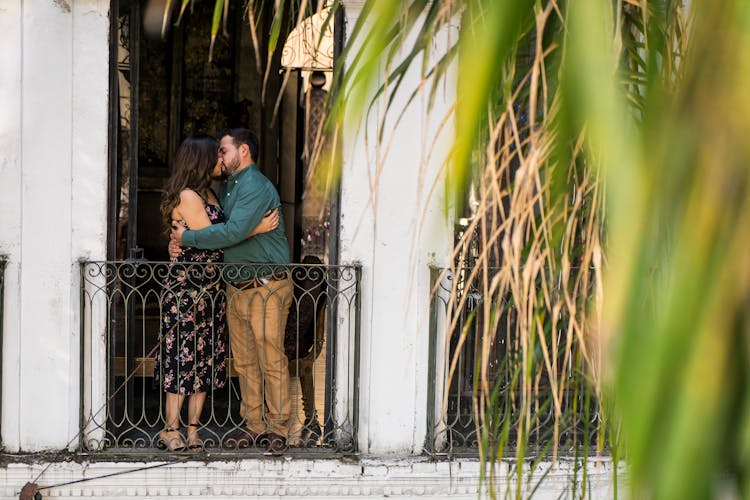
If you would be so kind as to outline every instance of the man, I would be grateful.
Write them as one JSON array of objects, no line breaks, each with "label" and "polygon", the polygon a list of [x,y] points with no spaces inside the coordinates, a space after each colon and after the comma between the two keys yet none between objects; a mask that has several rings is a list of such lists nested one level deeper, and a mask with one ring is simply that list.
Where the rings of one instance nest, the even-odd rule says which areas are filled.
[{"label": "man", "polygon": [[224,248],[224,262],[243,264],[268,264],[261,266],[227,266],[224,273],[227,280],[227,316],[234,369],[239,378],[241,397],[241,413],[244,418],[244,427],[232,434],[225,444],[232,448],[242,448],[265,442],[270,452],[282,452],[286,446],[291,403],[289,394],[288,361],[284,352],[284,330],[294,290],[285,267],[291,262],[282,216],[276,229],[245,239],[267,212],[280,206],[280,198],[272,183],[259,171],[256,160],[260,143],[254,133],[246,129],[233,129],[220,133],[219,157],[224,174],[228,176],[219,197],[227,221],[195,231],[185,230],[182,225],[173,223],[172,237],[179,245],[205,249]]}]

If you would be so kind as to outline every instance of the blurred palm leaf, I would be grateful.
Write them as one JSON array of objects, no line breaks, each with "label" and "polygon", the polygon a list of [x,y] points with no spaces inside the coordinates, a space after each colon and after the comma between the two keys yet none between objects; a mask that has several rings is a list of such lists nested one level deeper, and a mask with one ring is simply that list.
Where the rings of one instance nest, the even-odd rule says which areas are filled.
[{"label": "blurred palm leaf", "polygon": [[[472,178],[483,192],[471,231],[481,231],[483,251],[470,278],[482,289],[487,311],[482,329],[486,345],[496,341],[491,312],[510,300],[523,325],[515,329],[522,357],[541,352],[540,358],[522,360],[521,397],[532,391],[540,373],[549,379],[557,427],[567,416],[559,401],[576,370],[586,374],[600,417],[596,448],[609,444],[612,455],[619,457],[619,432],[609,417],[612,409],[622,425],[634,494],[660,498],[704,498],[718,492],[721,477],[734,477],[744,489],[748,436],[746,389],[748,277],[748,157],[741,131],[748,131],[748,32],[750,9],[744,1],[713,3],[693,2],[693,20],[681,1],[474,2],[466,1],[380,3],[358,21],[371,29],[353,41],[360,46],[343,84],[344,95],[380,76],[386,83],[370,96],[384,99],[398,91],[401,76],[417,54],[428,52],[430,36],[391,36],[396,33],[439,33],[444,26],[423,13],[439,6],[462,18],[455,142],[449,182],[459,198]],[[487,374],[486,357],[479,361],[480,382],[476,387],[484,453],[489,461],[505,455],[496,445],[507,441],[507,427],[499,427],[497,416],[509,411]],[[530,430],[531,406],[516,424],[519,436]],[[446,67],[431,66],[421,74],[436,81],[445,76]],[[600,174],[606,177],[606,219],[599,186]],[[493,277],[486,272],[493,258],[504,269]],[[596,286],[602,281],[604,240],[608,262],[603,290]],[[568,372],[555,362],[556,352],[573,365]],[[567,341],[560,352],[553,346],[560,332]],[[744,436],[743,446],[729,446],[733,436]],[[524,459],[522,439],[515,458]],[[533,58],[522,58],[531,43]]]},{"label": "blurred palm leaf", "polygon": [[[222,21],[223,16],[225,9],[225,0],[216,0],[213,15],[211,27],[211,38],[209,52],[209,62],[213,61],[213,52],[214,46]],[[228,0],[226,4],[228,7]]]}]

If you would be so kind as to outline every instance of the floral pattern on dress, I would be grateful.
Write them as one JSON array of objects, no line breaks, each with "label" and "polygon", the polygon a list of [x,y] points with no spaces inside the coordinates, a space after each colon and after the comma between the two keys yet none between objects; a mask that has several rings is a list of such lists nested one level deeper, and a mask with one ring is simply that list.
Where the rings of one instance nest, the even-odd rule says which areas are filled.
[{"label": "floral pattern on dress", "polygon": [[[190,265],[192,263],[222,262],[223,250],[205,250],[186,247],[171,266],[164,280],[164,294],[162,299],[161,330],[160,337],[162,344],[156,357],[155,376],[164,391],[184,395],[207,391],[225,386],[227,377],[225,327],[225,317],[226,303],[220,266]],[[212,224],[224,222],[224,213],[218,205],[206,204],[206,211]]]}]

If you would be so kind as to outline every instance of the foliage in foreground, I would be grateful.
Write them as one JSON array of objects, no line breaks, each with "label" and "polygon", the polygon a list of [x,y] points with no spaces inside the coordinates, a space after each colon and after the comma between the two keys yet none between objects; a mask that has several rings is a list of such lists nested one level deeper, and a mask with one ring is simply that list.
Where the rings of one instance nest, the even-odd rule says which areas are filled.
[{"label": "foliage in foreground", "polygon": [[[750,5],[744,0],[693,0],[687,8],[680,0],[369,0],[349,34],[349,43],[338,63],[339,87],[331,108],[334,139],[347,119],[358,119],[374,100],[390,106],[396,93],[426,94],[430,101],[444,82],[457,77],[459,98],[454,108],[455,143],[449,158],[449,187],[457,200],[470,206],[471,223],[456,246],[451,309],[452,338],[445,342],[457,353],[473,334],[477,357],[473,409],[482,458],[489,464],[510,457],[515,463],[572,453],[585,463],[590,453],[606,453],[628,464],[630,493],[639,498],[706,498],[721,493],[749,496],[750,426],[748,387],[750,280],[750,194],[748,188],[750,101]],[[276,28],[289,10],[305,11],[308,2],[276,1],[269,50],[274,50]],[[471,287],[481,291],[482,301],[465,323],[459,320]],[[424,78],[419,88],[402,88],[402,77],[415,66]],[[586,477],[574,480],[571,495],[586,495]],[[522,495],[523,467],[516,467],[517,488],[510,495]]]},{"label": "foliage in foreground", "polygon": [[[750,7],[745,1],[693,1],[689,11],[681,1],[388,1],[368,2],[353,36],[351,61],[337,102],[356,105],[360,82],[385,81],[377,90],[385,103],[396,92],[408,65],[421,65],[425,92],[433,92],[458,58],[458,101],[455,108],[456,140],[449,162],[453,192],[462,194],[471,181],[478,201],[466,239],[457,246],[457,268],[471,259],[469,238],[480,236],[479,250],[469,278],[482,292],[479,362],[475,404],[483,455],[490,463],[507,456],[504,445],[512,433],[517,464],[529,454],[559,456],[561,445],[575,452],[606,451],[628,463],[631,493],[640,498],[703,498],[727,491],[746,497],[750,418],[747,412],[748,308],[750,304],[750,198],[748,190],[750,96]],[[553,408],[554,424],[544,443],[533,440],[541,407]],[[446,51],[435,54],[434,38],[460,22],[460,35]],[[503,370],[493,367],[491,353],[504,336]],[[459,311],[462,294],[457,284],[453,296]],[[387,74],[383,80],[373,60],[382,62]],[[460,340],[470,329],[452,331]]]}]

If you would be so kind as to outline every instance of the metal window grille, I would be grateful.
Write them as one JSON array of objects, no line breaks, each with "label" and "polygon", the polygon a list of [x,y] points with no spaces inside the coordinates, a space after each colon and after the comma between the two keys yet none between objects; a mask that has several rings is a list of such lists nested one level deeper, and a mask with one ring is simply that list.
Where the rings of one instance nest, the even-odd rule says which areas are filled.
[{"label": "metal window grille", "polygon": [[[431,268],[431,291],[427,433],[424,450],[429,455],[474,456],[481,445],[491,454],[514,452],[521,446],[526,456],[539,456],[549,452],[551,442],[557,438],[560,453],[575,453],[596,448],[597,440],[606,439],[602,432],[602,416],[581,362],[579,348],[559,341],[564,338],[564,331],[548,331],[546,322],[543,336],[558,336],[556,355],[559,363],[567,363],[565,379],[556,382],[564,384],[560,399],[561,412],[556,423],[552,392],[541,349],[523,353],[518,341],[517,313],[511,296],[490,305],[491,320],[497,319],[497,332],[483,332],[485,315],[484,298],[481,291],[466,281],[472,270],[464,267],[453,274],[440,268]],[[482,401],[478,396],[479,372],[483,349],[485,350],[490,394]],[[457,321],[453,333],[449,334],[448,319]],[[484,421],[477,410],[482,404],[485,408]],[[524,367],[533,377],[520,376]]]},{"label": "metal window grille", "polygon": [[[168,389],[179,395],[197,389],[206,393],[199,429],[203,452],[232,453],[230,440],[238,429],[266,426],[271,433],[282,420],[288,428],[287,452],[356,453],[358,409],[360,283],[361,269],[356,266],[301,265],[278,266],[213,263],[169,263],[135,261],[81,262],[81,430],[80,449],[85,452],[112,453],[156,453],[159,431],[167,427],[165,417]],[[240,365],[235,357],[240,349],[254,351],[259,358],[259,373]],[[189,398],[182,405],[178,427],[184,432],[189,421]],[[260,402],[260,407],[242,403],[241,371],[249,386],[244,400]],[[253,442],[242,454],[266,452],[261,442]],[[221,367],[217,355],[219,343],[225,346],[225,367]],[[231,310],[236,323],[227,328],[225,321]],[[286,277],[291,285],[283,290],[276,286]],[[287,323],[279,335],[281,319]],[[274,357],[273,352],[283,352],[283,357]],[[287,386],[289,397],[282,397]]]}]

